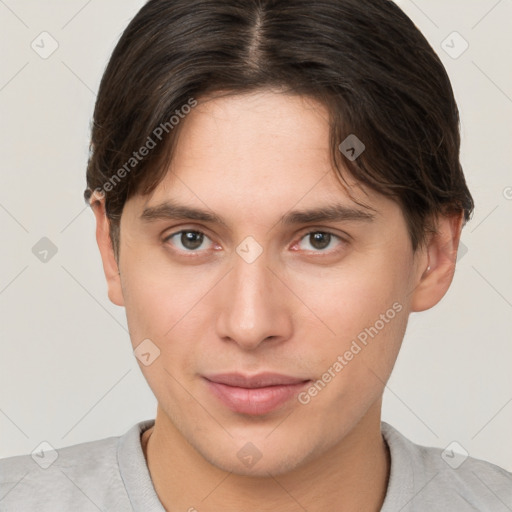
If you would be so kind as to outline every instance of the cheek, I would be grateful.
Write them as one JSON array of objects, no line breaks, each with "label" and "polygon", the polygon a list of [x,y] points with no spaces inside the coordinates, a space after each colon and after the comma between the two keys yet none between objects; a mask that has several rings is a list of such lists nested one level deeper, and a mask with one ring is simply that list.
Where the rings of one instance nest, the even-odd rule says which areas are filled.
[{"label": "cheek", "polygon": [[[407,323],[406,307],[392,294],[378,298],[359,289],[358,293],[354,292],[345,306],[340,302],[337,308],[331,308],[330,314],[325,316],[323,320],[328,325],[330,330],[322,342],[322,356],[319,360],[319,368],[329,369],[337,362],[341,364],[343,368],[337,365],[338,373],[346,375],[350,374],[366,374],[370,371],[386,379],[391,370],[398,353]],[[311,359],[318,359],[319,354],[317,345],[311,355]],[[354,375],[350,378],[354,381]]]},{"label": "cheek", "polygon": [[213,271],[208,272],[197,267],[190,267],[171,265],[162,257],[151,261],[134,257],[129,261],[125,261],[125,275],[122,281],[127,320],[133,345],[145,338],[154,339],[163,352],[175,348],[176,341],[183,334],[183,330],[194,328],[198,320],[197,315],[204,297],[211,291],[218,279],[217,272]]},{"label": "cheek", "polygon": [[[318,276],[304,273],[298,274],[292,278],[290,286],[302,301],[314,315],[306,315],[312,319],[311,328],[316,327],[329,338],[338,339],[347,339],[355,337],[365,328],[371,326],[397,302],[403,305],[406,287],[403,272],[396,269],[405,267],[406,262],[398,262],[392,266],[387,264],[384,257],[378,258],[365,257],[356,263],[351,261],[336,268],[332,268]],[[388,316],[395,317],[394,310]]]},{"label": "cheek", "polygon": [[146,380],[160,403],[172,404],[175,408],[180,403],[189,406],[190,397],[180,384],[183,375],[194,374],[194,362],[197,357],[196,342],[198,335],[195,321],[201,297],[207,292],[208,280],[192,276],[175,268],[171,272],[163,266],[151,265],[146,263],[133,262],[125,266],[127,270],[123,285],[125,296],[125,308],[132,346],[135,350],[143,340],[149,339],[157,347],[149,349],[158,351],[158,356],[147,366],[140,360],[139,366]]},{"label": "cheek", "polygon": [[[411,263],[399,251],[386,253],[381,250],[367,257],[358,258],[357,264],[351,262],[344,268],[333,270],[330,275],[324,274],[317,284],[309,280],[311,293],[304,296],[304,301],[316,315],[311,324],[301,326],[310,333],[323,333],[319,343],[308,349],[307,360],[315,362],[314,368],[321,381],[338,382],[332,386],[335,395],[348,393],[352,397],[367,392],[371,393],[382,388],[394,365],[406,329],[408,316],[406,268]],[[302,289],[306,290],[305,282],[301,282]]]},{"label": "cheek", "polygon": [[174,288],[171,282],[168,286],[164,286],[163,280],[154,281],[151,276],[141,272],[134,268],[132,273],[123,279],[123,289],[127,320],[131,338],[134,345],[142,339],[149,338],[153,340],[160,340],[165,332],[172,327],[177,305],[173,299],[177,293],[170,291]]},{"label": "cheek", "polygon": [[[357,308],[338,316],[338,322],[334,324],[338,335],[331,341],[321,345],[321,360],[318,347],[304,356],[310,360],[316,360],[315,370],[316,379],[299,399],[300,403],[305,405],[304,413],[315,411],[322,420],[324,425],[332,425],[334,430],[347,422],[355,424],[381,396],[385,385],[390,375],[396,360],[407,322],[406,310],[397,303],[382,309],[385,320],[380,317],[380,312],[372,317],[366,308]],[[362,318],[371,318],[371,320],[362,320]]]}]

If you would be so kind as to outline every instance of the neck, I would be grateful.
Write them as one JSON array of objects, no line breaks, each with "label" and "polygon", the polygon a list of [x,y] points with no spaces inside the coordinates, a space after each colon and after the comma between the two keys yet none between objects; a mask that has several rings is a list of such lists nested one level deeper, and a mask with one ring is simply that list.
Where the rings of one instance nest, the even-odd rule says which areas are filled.
[{"label": "neck", "polygon": [[321,457],[306,463],[288,473],[270,477],[250,477],[227,472],[210,464],[187,442],[162,410],[158,408],[154,427],[144,433],[142,440],[144,453],[155,489],[166,510],[189,510],[234,512],[243,509],[278,512],[286,512],[303,508],[309,511],[338,510],[345,512],[364,510],[379,512],[385,497],[390,467],[389,453],[380,431],[380,402],[375,404],[345,438]]}]

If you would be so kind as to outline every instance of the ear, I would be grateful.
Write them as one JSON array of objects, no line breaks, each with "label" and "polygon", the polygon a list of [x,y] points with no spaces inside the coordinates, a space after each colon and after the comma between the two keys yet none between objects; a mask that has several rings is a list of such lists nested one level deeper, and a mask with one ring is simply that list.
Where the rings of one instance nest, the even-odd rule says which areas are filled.
[{"label": "ear", "polygon": [[112,244],[110,237],[109,228],[110,223],[105,211],[105,199],[104,195],[94,191],[90,199],[90,204],[96,218],[96,239],[100,252],[104,271],[108,288],[108,296],[111,302],[119,306],[124,306],[124,299],[122,291],[121,282],[117,261],[116,261]]},{"label": "ear", "polygon": [[462,228],[463,212],[446,216],[442,215],[437,218],[436,233],[431,236],[426,248],[427,263],[428,267],[424,264],[418,271],[422,273],[416,281],[416,286],[412,293],[411,312],[417,312],[427,310],[437,304],[446,293],[452,281],[455,270],[458,247]]}]

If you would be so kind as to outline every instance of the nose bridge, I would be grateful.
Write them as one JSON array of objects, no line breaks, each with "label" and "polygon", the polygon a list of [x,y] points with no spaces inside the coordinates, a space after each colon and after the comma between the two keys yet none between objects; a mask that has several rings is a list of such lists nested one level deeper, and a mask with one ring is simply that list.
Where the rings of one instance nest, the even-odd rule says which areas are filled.
[{"label": "nose bridge", "polygon": [[[254,248],[249,240],[248,245],[241,243],[233,257],[232,269],[229,273],[224,283],[223,303],[220,312],[217,325],[219,337],[230,339],[247,349],[254,348],[266,339],[271,337],[275,339],[289,336],[291,328],[290,316],[285,306],[288,301],[280,300],[280,294],[284,293],[272,271],[268,268],[270,264],[269,259],[263,251],[255,256]],[[251,257],[246,256],[251,253]]]},{"label": "nose bridge", "polygon": [[234,278],[238,280],[239,290],[244,298],[249,301],[253,301],[265,294],[269,294],[274,287],[272,281],[272,274],[268,268],[268,262],[265,257],[261,256],[253,262],[249,263],[245,261],[240,260],[236,262],[234,270]]},{"label": "nose bridge", "polygon": [[248,328],[259,319],[261,321],[262,317],[265,313],[265,305],[269,305],[272,292],[274,287],[271,281],[274,277],[267,267],[268,263],[264,256],[259,256],[255,261],[247,262],[242,258],[237,256],[234,263],[234,267],[231,273],[231,283],[232,287],[230,291],[233,298],[231,306],[233,312],[238,309],[239,319]]}]

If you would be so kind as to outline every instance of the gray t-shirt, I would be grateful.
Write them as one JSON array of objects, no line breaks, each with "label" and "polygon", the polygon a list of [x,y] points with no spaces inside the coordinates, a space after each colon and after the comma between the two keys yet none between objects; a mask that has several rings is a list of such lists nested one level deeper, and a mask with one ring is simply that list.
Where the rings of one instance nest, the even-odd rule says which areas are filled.
[{"label": "gray t-shirt", "polygon": [[[27,511],[50,512],[64,511],[83,512],[114,511],[165,512],[154,489],[142,450],[140,439],[141,433],[154,424],[154,420],[146,420],[135,425],[123,435],[61,448],[55,452],[42,450],[31,455],[13,457],[0,460],[0,512],[23,512]],[[391,471],[386,497],[381,512],[414,512],[512,511],[512,474],[490,463],[469,457],[464,460],[453,451],[415,445],[388,424],[382,421],[381,429],[391,453]]]}]

